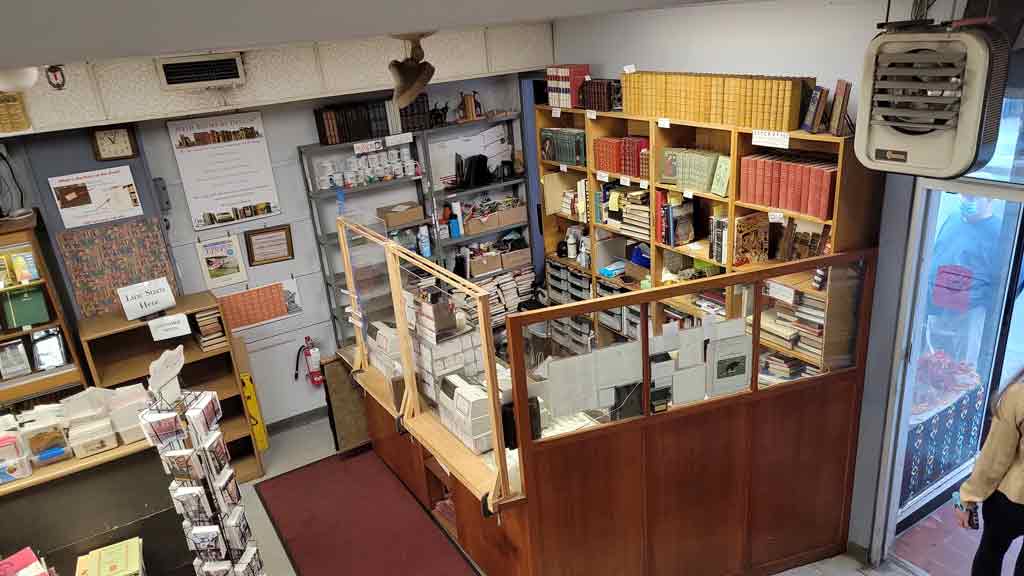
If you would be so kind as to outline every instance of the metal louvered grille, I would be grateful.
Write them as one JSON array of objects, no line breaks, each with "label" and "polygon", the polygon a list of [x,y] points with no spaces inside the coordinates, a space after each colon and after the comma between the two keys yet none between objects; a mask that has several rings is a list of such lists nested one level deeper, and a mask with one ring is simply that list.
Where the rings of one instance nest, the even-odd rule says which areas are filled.
[{"label": "metal louvered grille", "polygon": [[236,58],[226,58],[224,59],[163,63],[162,65],[167,85],[172,86],[208,82],[231,80],[240,78],[240,72]]},{"label": "metal louvered grille", "polygon": [[873,88],[871,124],[891,127],[905,134],[925,134],[937,130],[948,130],[956,127],[961,103],[963,76],[966,60],[966,53],[948,50],[938,51],[923,49],[901,53],[879,54],[876,58],[875,79]]}]

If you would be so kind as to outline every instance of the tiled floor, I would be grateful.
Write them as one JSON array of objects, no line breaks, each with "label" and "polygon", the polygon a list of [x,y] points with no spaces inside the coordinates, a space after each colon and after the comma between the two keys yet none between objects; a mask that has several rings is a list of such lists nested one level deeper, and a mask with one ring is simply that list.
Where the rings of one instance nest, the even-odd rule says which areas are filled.
[{"label": "tiled floor", "polygon": [[[980,531],[962,529],[958,526],[951,506],[943,506],[920,521],[897,538],[893,551],[896,556],[910,563],[933,576],[962,576],[970,573],[970,568],[980,537]],[[1004,560],[1003,574],[1012,574],[1013,565],[1021,549],[1021,540],[1017,539]]]},{"label": "tiled floor", "polygon": [[[334,451],[328,421],[324,419],[275,434],[270,440],[270,448],[263,458],[267,473],[264,479],[278,475],[330,455]],[[246,513],[255,536],[259,542],[268,576],[296,576],[252,483],[241,486]],[[894,566],[886,565],[879,569],[867,569],[851,557],[841,556],[785,572],[784,576],[911,576],[911,574]]]}]

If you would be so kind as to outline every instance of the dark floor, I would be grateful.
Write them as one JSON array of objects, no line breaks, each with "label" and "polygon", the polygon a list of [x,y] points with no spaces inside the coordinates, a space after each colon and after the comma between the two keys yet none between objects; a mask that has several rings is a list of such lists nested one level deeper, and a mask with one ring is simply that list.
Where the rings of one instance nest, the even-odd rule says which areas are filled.
[{"label": "dark floor", "polygon": [[[958,526],[952,507],[948,505],[941,507],[906,531],[897,538],[893,551],[894,555],[933,576],[964,576],[970,573],[971,563],[980,538],[981,530],[964,530]],[[1008,575],[1013,573],[1013,563],[1021,550],[1021,538],[1013,544],[1004,562],[1003,574]]]}]

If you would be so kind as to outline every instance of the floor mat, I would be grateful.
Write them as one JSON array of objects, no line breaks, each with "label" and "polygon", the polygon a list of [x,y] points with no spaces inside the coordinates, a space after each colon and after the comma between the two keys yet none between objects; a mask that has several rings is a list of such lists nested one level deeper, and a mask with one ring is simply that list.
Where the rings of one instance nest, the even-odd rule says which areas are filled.
[{"label": "floor mat", "polygon": [[332,456],[260,483],[255,487],[297,574],[301,576],[320,576],[344,574],[385,576],[396,575],[448,576],[475,575],[475,571],[414,497],[372,451],[349,457]]}]

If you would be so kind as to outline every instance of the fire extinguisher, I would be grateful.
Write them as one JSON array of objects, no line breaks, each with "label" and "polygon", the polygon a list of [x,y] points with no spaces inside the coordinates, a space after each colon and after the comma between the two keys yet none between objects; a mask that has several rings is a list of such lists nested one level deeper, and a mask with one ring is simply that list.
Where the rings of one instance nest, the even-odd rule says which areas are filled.
[{"label": "fire extinguisher", "polygon": [[300,358],[304,358],[307,370],[307,379],[312,385],[317,387],[322,386],[324,382],[324,378],[320,368],[320,350],[315,345],[311,337],[306,336],[304,344],[300,346],[297,352],[295,364],[294,380],[298,380],[300,369]]}]

